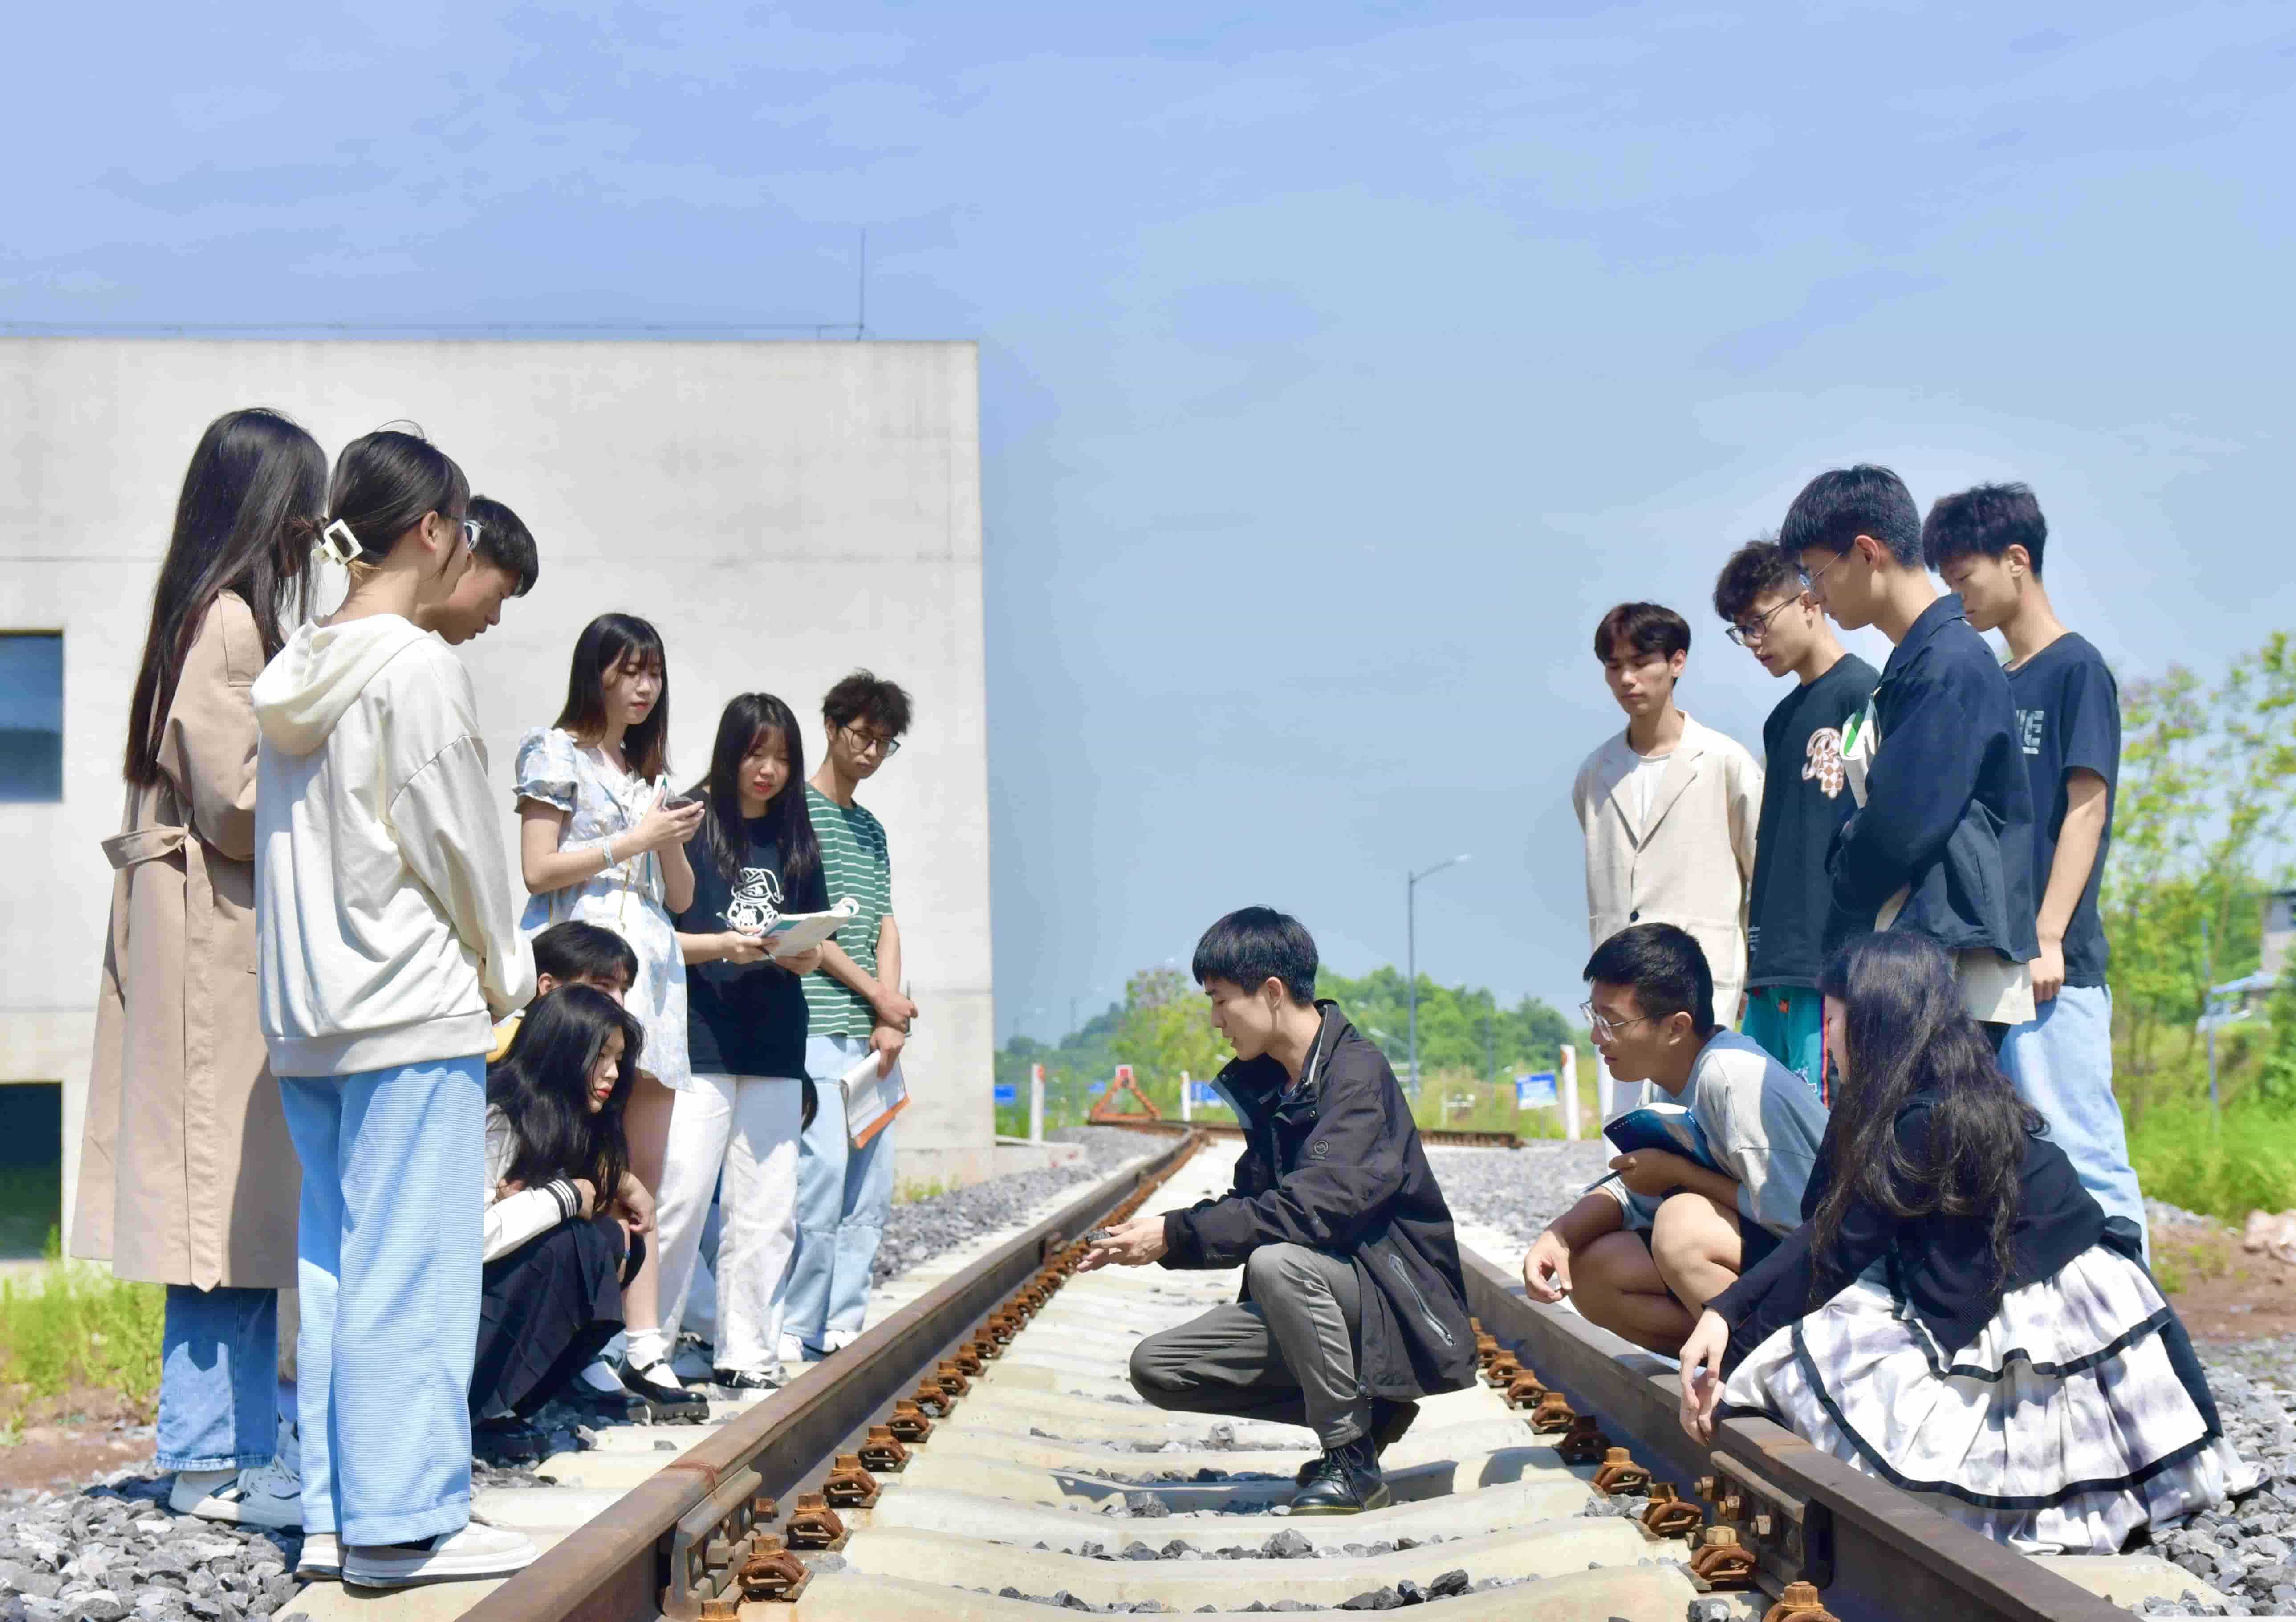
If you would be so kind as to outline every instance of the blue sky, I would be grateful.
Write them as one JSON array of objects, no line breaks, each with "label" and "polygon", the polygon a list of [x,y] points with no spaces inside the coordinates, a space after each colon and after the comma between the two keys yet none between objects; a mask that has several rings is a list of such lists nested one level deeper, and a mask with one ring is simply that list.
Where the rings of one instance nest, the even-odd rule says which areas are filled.
[{"label": "blue sky", "polygon": [[1050,1035],[1234,905],[1265,899],[1300,913],[1343,971],[1401,957],[1405,868],[1473,852],[1422,890],[1421,966],[1436,977],[1572,1001],[1586,943],[1570,772],[1617,718],[1586,643],[1603,608],[1635,595],[1673,602],[1696,629],[1685,707],[1750,741],[1781,691],[1721,637],[1707,594],[1728,547],[1771,527],[1809,473],[1852,458],[1890,462],[1923,501],[1984,478],[2028,479],[2050,514],[2058,606],[2130,678],[2180,658],[2206,668],[2296,619],[2286,514],[2296,13],[2282,6],[1823,4],[1737,9],[1580,4],[1288,6],[1241,20],[1198,5],[718,8],[240,5],[232,13],[38,8],[12,21],[21,74],[0,119],[16,159],[0,252],[0,317],[49,322],[849,321],[855,230],[870,229],[872,331],[981,342],[999,1028]]}]

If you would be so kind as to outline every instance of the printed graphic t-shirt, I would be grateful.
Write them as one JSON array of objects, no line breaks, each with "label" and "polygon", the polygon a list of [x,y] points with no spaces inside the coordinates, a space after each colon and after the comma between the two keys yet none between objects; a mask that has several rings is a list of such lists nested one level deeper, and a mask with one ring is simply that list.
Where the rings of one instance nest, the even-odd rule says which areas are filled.
[{"label": "printed graphic t-shirt", "polygon": [[[797,1078],[805,1076],[804,1054],[808,1028],[808,1004],[800,978],[768,961],[742,964],[721,961],[688,966],[688,1049],[691,1069],[697,1074]],[[695,877],[694,902],[674,921],[681,934],[715,934],[738,926],[752,930],[784,913],[822,912],[830,905],[819,866],[793,888],[784,881],[783,859],[772,819],[745,821],[747,848],[731,880],[721,872],[709,848],[706,827],[687,842],[686,854]]]},{"label": "printed graphic t-shirt", "polygon": [[[830,905],[850,895],[859,906],[854,917],[838,930],[834,941],[858,967],[873,977],[877,972],[877,942],[881,921],[892,912],[888,843],[882,823],[862,806],[843,807],[808,783],[807,787],[808,806],[820,845]],[[866,1000],[824,971],[805,978],[804,989],[812,1034],[868,1036],[874,1028],[874,1013]]]},{"label": "printed graphic t-shirt", "polygon": [[1880,677],[1872,666],[1854,654],[1846,654],[1816,680],[1798,686],[1777,704],[1764,725],[1765,775],[1749,905],[1749,986],[1816,987],[1822,969],[1822,938],[1832,900],[1826,859],[1832,840],[1856,804],[1846,781],[1841,755],[1843,725],[1867,705]]},{"label": "printed graphic t-shirt", "polygon": [[2098,987],[2105,984],[2110,949],[2101,924],[2097,895],[2107,853],[2120,750],[2120,718],[2116,681],[2095,648],[2077,634],[2068,633],[2007,672],[2021,749],[2029,769],[2034,808],[2036,905],[2046,892],[2067,807],[2066,778],[2078,768],[2095,772],[2106,782],[2107,827],[2063,939],[2065,985]]}]

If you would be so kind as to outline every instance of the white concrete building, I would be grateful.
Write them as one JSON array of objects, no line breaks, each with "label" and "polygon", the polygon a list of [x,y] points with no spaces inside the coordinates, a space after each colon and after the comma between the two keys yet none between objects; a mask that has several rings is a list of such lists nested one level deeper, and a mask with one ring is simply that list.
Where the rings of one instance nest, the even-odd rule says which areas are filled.
[{"label": "white concrete building", "polygon": [[258,404],[284,409],[333,453],[359,432],[412,421],[533,529],[543,560],[539,586],[463,652],[475,679],[516,872],[509,770],[517,738],[559,713],[577,631],[601,610],[633,611],[657,624],[669,650],[672,772],[680,783],[703,772],[720,704],[738,690],[773,690],[809,719],[833,679],[865,666],[911,690],[917,717],[905,747],[863,794],[889,828],[907,971],[921,1012],[906,1065],[913,1095],[899,1136],[901,1177],[969,1181],[990,1170],[992,1028],[977,363],[972,343],[514,341],[239,341],[39,338],[0,344],[0,741],[21,753],[53,647],[7,633],[62,634],[62,798],[18,762],[0,808],[0,1083],[62,1083],[65,1210],[69,1210],[111,874],[97,843],[118,828],[124,715],[184,462],[208,421],[227,408]]}]

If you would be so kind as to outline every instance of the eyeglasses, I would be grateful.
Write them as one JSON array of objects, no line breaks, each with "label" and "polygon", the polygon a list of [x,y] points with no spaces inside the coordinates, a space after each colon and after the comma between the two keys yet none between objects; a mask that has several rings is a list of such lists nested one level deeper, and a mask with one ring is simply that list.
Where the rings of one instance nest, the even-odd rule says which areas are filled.
[{"label": "eyeglasses", "polygon": [[873,749],[882,751],[882,758],[889,760],[901,749],[901,741],[896,738],[866,731],[857,725],[846,725],[840,729],[853,743],[858,750],[865,753]]},{"label": "eyeglasses", "polygon": [[1742,646],[1750,646],[1758,642],[1766,640],[1771,627],[1771,621],[1776,614],[1800,602],[1801,598],[1798,595],[1777,603],[1770,610],[1755,617],[1751,624],[1732,624],[1725,633],[1734,643]]},{"label": "eyeglasses", "polygon": [[1835,554],[1834,558],[1814,574],[1808,570],[1797,568],[1796,574],[1803,591],[1815,591],[1824,576],[1850,554],[1845,552]]},{"label": "eyeglasses", "polygon": [[480,525],[479,520],[467,518],[460,521],[466,552],[475,554],[480,536]]},{"label": "eyeglasses", "polygon": [[1591,1034],[1597,1040],[1604,1039],[1632,1025],[1649,1021],[1656,1016],[1643,1016],[1622,1021],[1615,1021],[1598,1012],[1589,1000],[1581,1004],[1578,1010],[1588,1023]]}]

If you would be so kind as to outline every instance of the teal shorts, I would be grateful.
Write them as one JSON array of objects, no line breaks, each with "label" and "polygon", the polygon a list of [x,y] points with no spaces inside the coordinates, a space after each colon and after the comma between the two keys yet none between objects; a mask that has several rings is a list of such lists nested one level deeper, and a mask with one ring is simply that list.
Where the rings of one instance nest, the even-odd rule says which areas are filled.
[{"label": "teal shorts", "polygon": [[1759,986],[1751,987],[1742,1030],[1786,1068],[1793,1071],[1817,1092],[1822,1102],[1831,1106],[1831,1090],[1825,1072],[1823,1030],[1823,995],[1815,988],[1803,987]]}]

